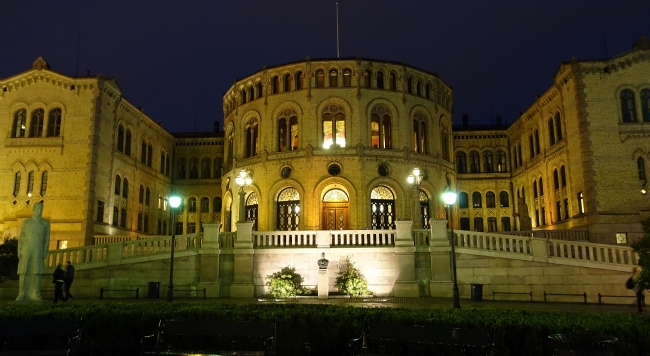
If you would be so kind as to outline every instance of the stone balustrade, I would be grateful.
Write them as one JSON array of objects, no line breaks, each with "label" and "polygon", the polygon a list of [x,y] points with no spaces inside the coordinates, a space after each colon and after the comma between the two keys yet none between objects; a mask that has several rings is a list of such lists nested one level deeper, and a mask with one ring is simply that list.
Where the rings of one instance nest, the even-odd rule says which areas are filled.
[{"label": "stone balustrade", "polygon": [[509,235],[522,236],[534,237],[539,238],[545,238],[557,240],[574,241],[589,241],[589,235],[588,230],[532,230],[528,231],[515,231],[501,232],[501,234]]},{"label": "stone balustrade", "polygon": [[70,261],[75,265],[86,263],[106,261],[108,254],[109,245],[106,244],[102,245],[96,245],[73,248],[56,250],[50,250],[45,262],[45,266],[49,268],[53,268],[58,264],[64,264],[68,261]]},{"label": "stone balustrade", "polygon": [[601,263],[605,264],[625,266],[632,266],[637,264],[638,255],[630,247],[626,246],[608,245],[584,242],[549,240],[547,241],[548,249],[548,256],[550,260],[555,260],[559,262],[566,260],[577,260]]},{"label": "stone balustrade", "polygon": [[316,231],[268,231],[262,232],[252,231],[253,241],[253,246],[256,248],[272,248],[295,247],[317,247],[316,237],[317,235]]},{"label": "stone balustrade", "polygon": [[[171,236],[165,236],[165,237],[146,239],[128,241],[122,243],[123,249],[122,258],[137,257],[147,255],[165,253],[170,253],[171,249]],[[197,249],[201,247],[201,237],[197,234],[188,234],[184,235],[179,235],[175,236],[175,250],[179,251],[191,249]]]},{"label": "stone balustrade", "polygon": [[429,246],[431,241],[431,231],[427,229],[413,229],[412,231],[412,235],[415,247],[416,246]]},{"label": "stone balustrade", "polygon": [[235,232],[219,232],[219,247],[222,248],[229,249],[233,248],[237,239],[237,233]]},{"label": "stone balustrade", "polygon": [[479,250],[493,251],[508,252],[518,254],[531,254],[531,246],[530,237],[524,237],[485,232],[479,232],[456,230],[455,229],[454,234],[456,237],[456,247],[462,247],[470,249]]},{"label": "stone balustrade", "polygon": [[392,246],[394,245],[397,233],[395,230],[333,230],[328,232],[331,238],[330,243],[330,247],[369,247]]}]

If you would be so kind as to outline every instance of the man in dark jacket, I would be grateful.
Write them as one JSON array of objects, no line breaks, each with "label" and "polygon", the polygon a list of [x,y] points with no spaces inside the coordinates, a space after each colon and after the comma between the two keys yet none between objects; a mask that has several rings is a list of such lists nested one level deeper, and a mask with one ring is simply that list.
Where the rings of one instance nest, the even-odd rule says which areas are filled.
[{"label": "man in dark jacket", "polygon": [[69,299],[74,298],[71,294],[70,292],[70,288],[73,282],[75,269],[73,265],[72,266],[71,261],[67,261],[67,264],[65,272],[65,302]]},{"label": "man in dark jacket", "polygon": [[55,285],[55,290],[54,303],[56,303],[60,299],[64,301],[65,301],[62,294],[63,290],[62,291],[65,280],[65,273],[62,268],[62,264],[58,264],[53,274],[53,282]]}]

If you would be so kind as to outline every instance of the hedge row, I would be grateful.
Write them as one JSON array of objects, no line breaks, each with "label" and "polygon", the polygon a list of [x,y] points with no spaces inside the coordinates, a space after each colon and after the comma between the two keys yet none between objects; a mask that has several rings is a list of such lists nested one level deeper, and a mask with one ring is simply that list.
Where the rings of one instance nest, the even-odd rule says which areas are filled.
[{"label": "hedge row", "polygon": [[91,355],[136,355],[139,350],[139,340],[144,335],[153,334],[160,318],[187,319],[246,320],[277,320],[278,355],[301,355],[306,342],[310,344],[313,355],[344,355],[349,340],[360,335],[365,320],[427,326],[474,328],[496,327],[496,342],[495,355],[549,355],[548,335],[558,333],[614,336],[619,339],[616,352],[620,355],[650,355],[650,319],[642,315],[601,313],[536,312],[513,310],[479,309],[427,309],[364,308],[323,305],[283,304],[249,304],[245,305],[198,303],[85,303],[38,307],[21,305],[7,305],[0,309],[0,320],[61,319],[74,320],[82,317],[86,320],[84,329],[85,353]]}]

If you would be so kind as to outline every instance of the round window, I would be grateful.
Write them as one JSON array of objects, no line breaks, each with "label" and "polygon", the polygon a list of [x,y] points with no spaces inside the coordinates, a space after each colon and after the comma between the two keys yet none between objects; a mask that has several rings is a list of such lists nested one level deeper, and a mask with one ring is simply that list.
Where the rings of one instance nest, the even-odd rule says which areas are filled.
[{"label": "round window", "polygon": [[328,167],[328,173],[331,175],[335,176],[341,173],[341,167],[337,164],[333,164]]},{"label": "round window", "polygon": [[281,176],[286,179],[287,178],[289,178],[291,176],[292,170],[290,167],[284,167],[281,171]]},{"label": "round window", "polygon": [[382,164],[378,166],[378,174],[381,176],[388,176],[389,174],[389,169],[387,165],[383,164]]}]

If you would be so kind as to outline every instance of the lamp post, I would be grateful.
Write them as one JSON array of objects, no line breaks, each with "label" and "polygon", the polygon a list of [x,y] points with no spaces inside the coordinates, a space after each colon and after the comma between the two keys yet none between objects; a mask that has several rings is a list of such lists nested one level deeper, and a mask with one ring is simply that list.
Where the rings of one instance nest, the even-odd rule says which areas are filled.
[{"label": "lamp post", "polygon": [[419,200],[419,187],[422,181],[422,177],[420,169],[416,167],[413,169],[412,174],[407,177],[407,182],[413,186],[413,206],[412,213],[414,214],[413,218],[415,227],[418,228],[422,228],[422,224],[420,220],[421,216],[421,212],[420,212],[418,204]]},{"label": "lamp post", "polygon": [[457,195],[454,191],[448,191],[442,194],[442,198],[448,209],[451,233],[451,262],[453,281],[453,308],[461,308],[460,304],[458,288],[457,281],[456,264],[455,247],[455,238],[453,230],[453,205],[456,201]]},{"label": "lamp post", "polygon": [[175,230],[176,226],[175,219],[175,210],[179,207],[181,202],[181,198],[177,196],[170,196],[168,200],[169,202],[171,213],[171,221],[172,219],[171,228],[172,230],[171,245],[170,273],[168,290],[167,297],[167,302],[173,302],[173,277],[174,263],[175,241]]},{"label": "lamp post", "polygon": [[245,169],[239,171],[239,176],[235,178],[236,183],[240,186],[239,197],[240,210],[239,213],[239,218],[238,222],[246,222],[245,199],[245,194],[244,187],[250,185],[252,182],[252,178]]}]

